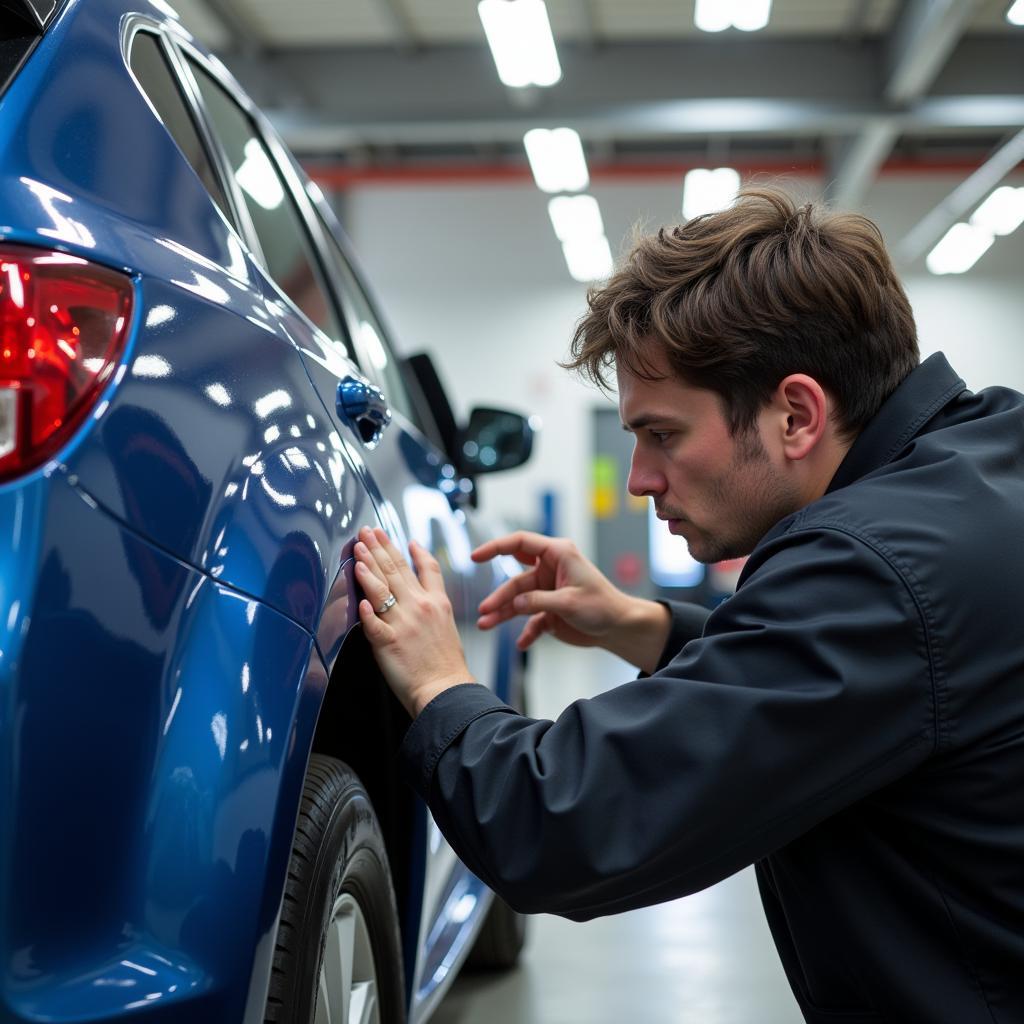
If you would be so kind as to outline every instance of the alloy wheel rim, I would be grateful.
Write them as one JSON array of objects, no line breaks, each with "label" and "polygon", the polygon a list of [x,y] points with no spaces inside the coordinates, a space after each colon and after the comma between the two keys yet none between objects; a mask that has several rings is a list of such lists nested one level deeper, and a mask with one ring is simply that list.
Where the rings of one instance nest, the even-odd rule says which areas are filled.
[{"label": "alloy wheel rim", "polygon": [[344,893],[334,902],[318,982],[313,1024],[380,1024],[377,974],[368,927],[358,902],[350,893]]}]

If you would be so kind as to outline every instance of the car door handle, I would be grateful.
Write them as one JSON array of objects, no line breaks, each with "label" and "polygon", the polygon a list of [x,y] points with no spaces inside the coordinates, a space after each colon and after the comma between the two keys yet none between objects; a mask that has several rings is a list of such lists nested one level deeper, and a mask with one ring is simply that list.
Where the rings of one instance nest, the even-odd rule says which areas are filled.
[{"label": "car door handle", "polygon": [[380,388],[356,376],[348,376],[340,381],[337,391],[336,406],[339,417],[350,424],[367,447],[374,447],[379,441],[384,430],[391,421],[392,413]]}]

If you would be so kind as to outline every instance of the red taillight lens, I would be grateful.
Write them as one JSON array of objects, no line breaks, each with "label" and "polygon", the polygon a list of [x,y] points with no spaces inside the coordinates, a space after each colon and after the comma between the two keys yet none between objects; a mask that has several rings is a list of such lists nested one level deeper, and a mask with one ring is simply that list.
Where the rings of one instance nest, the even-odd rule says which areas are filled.
[{"label": "red taillight lens", "polygon": [[0,480],[9,479],[39,465],[56,452],[87,416],[123,353],[130,319],[132,292],[128,277],[71,255],[0,245]]}]

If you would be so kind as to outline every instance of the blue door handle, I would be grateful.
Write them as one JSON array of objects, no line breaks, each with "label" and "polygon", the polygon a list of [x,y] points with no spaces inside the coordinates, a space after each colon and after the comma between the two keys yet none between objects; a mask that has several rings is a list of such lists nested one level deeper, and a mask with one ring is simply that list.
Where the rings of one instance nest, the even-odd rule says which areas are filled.
[{"label": "blue door handle", "polygon": [[367,447],[374,448],[393,416],[381,389],[356,376],[346,376],[338,385],[336,400],[336,408],[341,419],[349,423]]}]

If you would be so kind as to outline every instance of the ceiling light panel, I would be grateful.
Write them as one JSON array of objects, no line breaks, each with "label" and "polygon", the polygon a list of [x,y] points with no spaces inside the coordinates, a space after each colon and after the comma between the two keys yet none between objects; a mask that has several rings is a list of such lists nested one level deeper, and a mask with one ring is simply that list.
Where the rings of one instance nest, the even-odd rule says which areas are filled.
[{"label": "ceiling light panel", "polygon": [[508,87],[521,88],[533,85],[544,87],[552,86],[561,79],[561,70],[544,0],[479,0],[478,11],[501,81]]},{"label": "ceiling light panel", "polygon": [[563,127],[551,130],[543,129],[532,129],[525,134],[524,142],[531,168],[537,185],[541,190],[549,193],[562,192],[580,192],[589,186],[589,175],[580,137],[573,129]]},{"label": "ceiling light panel", "polygon": [[953,226],[926,257],[926,266],[931,273],[939,275],[964,273],[972,267],[994,242],[994,235],[984,230],[967,223],[958,223]]},{"label": "ceiling light panel", "polygon": [[609,244],[603,235],[599,238],[566,242],[562,244],[563,251],[570,274],[577,282],[588,283],[605,279],[613,272],[613,261]]},{"label": "ceiling light panel", "polygon": [[747,31],[758,31],[766,27],[769,22],[773,0],[695,0],[694,11],[694,25],[703,31],[715,33],[731,28]]},{"label": "ceiling light panel", "polygon": [[995,190],[978,208],[969,220],[972,225],[987,231],[996,236],[1008,235],[1017,229],[1024,221],[1024,187],[1016,188],[1009,186],[1003,186]]},{"label": "ceiling light panel", "polygon": [[706,169],[694,169],[685,174],[682,208],[683,217],[687,220],[708,213],[712,213],[726,208],[733,203],[740,185],[740,174],[732,168],[723,167],[712,170]]},{"label": "ceiling light panel", "polygon": [[589,195],[557,196],[548,202],[548,211],[556,236],[563,242],[593,240],[604,236],[604,226],[597,200]]}]

